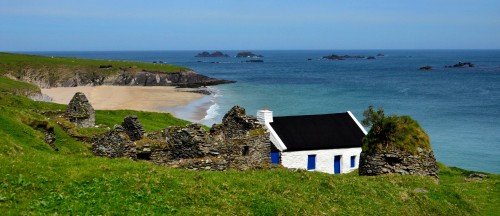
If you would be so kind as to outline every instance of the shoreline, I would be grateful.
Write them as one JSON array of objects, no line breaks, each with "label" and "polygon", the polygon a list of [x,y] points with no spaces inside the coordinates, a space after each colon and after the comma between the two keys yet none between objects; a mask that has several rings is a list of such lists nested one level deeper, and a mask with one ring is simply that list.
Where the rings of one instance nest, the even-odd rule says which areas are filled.
[{"label": "shoreline", "polygon": [[[99,110],[118,110],[123,109],[158,112],[169,112],[176,117],[195,122],[197,122],[196,119],[183,117],[190,112],[192,116],[201,120],[205,117],[200,115],[206,112],[205,106],[198,105],[194,106],[202,101],[209,101],[210,96],[199,92],[205,89],[195,88],[178,88],[171,86],[120,86],[104,85],[102,86],[88,86],[66,87],[61,87],[41,89],[42,93],[52,98],[52,102],[67,105],[76,92],[83,92],[87,97],[94,109]],[[183,110],[180,108],[189,108],[192,110]]]},{"label": "shoreline", "polygon": [[[204,97],[185,105],[181,105],[173,107],[163,107],[160,109],[164,112],[168,112],[171,113],[177,117],[183,119],[196,123],[202,124],[208,126],[210,126],[216,123],[216,118],[219,113],[217,112],[219,108],[218,104],[216,102],[216,98],[220,97],[218,90],[213,87],[208,87],[205,89],[196,90],[194,91],[190,90],[187,92],[196,92],[203,95]],[[210,94],[201,93],[198,91],[209,92]]]}]

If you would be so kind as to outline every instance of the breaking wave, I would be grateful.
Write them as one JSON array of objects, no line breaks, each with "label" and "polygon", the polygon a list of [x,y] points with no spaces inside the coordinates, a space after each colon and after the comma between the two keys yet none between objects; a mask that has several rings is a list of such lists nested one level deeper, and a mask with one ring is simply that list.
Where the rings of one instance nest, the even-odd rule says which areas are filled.
[{"label": "breaking wave", "polygon": [[201,121],[215,123],[216,118],[220,115],[219,110],[220,110],[220,106],[217,103],[217,99],[221,97],[222,97],[219,90],[213,87],[207,87],[207,90],[211,92],[211,96],[210,100],[211,106],[207,109],[205,117],[202,119],[201,120]]}]

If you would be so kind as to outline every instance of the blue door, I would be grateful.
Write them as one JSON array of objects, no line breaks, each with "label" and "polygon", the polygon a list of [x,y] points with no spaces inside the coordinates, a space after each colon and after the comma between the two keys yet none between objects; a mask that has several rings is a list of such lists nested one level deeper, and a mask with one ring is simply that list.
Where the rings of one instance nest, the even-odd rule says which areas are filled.
[{"label": "blue door", "polygon": [[334,174],[340,174],[341,168],[340,170],[341,166],[340,164],[341,162],[341,155],[336,155],[334,158]]},{"label": "blue door", "polygon": [[315,170],[316,166],[316,155],[308,155],[308,160],[307,169],[310,170]]},{"label": "blue door", "polygon": [[272,164],[279,164],[279,152],[271,152],[271,160]]}]

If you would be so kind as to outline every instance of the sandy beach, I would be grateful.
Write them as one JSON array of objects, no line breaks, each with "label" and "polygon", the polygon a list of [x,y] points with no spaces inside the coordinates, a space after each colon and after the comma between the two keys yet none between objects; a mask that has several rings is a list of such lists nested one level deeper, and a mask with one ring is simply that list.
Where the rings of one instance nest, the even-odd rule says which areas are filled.
[{"label": "sandy beach", "polygon": [[[42,89],[42,93],[51,97],[55,103],[68,104],[71,99],[76,92],[83,92],[87,97],[94,108],[98,110],[113,110],[124,109],[159,112],[170,112],[176,116],[182,111],[178,107],[185,107],[192,103],[202,99],[207,96],[198,93],[188,92],[190,89],[180,89],[169,86],[153,86],[149,87],[141,86],[98,86],[94,87],[88,86],[80,86],[76,87],[63,87],[46,89]],[[194,113],[187,115],[182,113],[182,116],[191,116],[192,119],[187,119],[193,121],[203,119],[206,108],[202,106],[195,106]]]}]

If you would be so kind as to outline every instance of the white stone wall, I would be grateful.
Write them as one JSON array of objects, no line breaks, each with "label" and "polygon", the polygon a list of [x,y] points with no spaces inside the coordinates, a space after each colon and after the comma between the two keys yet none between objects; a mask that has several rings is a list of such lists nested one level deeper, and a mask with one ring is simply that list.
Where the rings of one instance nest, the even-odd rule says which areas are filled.
[{"label": "white stone wall", "polygon": [[[283,166],[288,168],[307,169],[308,159],[308,155],[316,155],[316,167],[315,171],[318,171],[327,173],[334,174],[334,157],[337,155],[341,155],[341,173],[348,173],[358,168],[359,164],[359,160],[362,149],[359,147],[357,148],[329,149],[325,150],[296,151],[288,152],[282,152],[281,159]],[[356,156],[355,167],[353,168],[350,167],[350,156]]]}]

